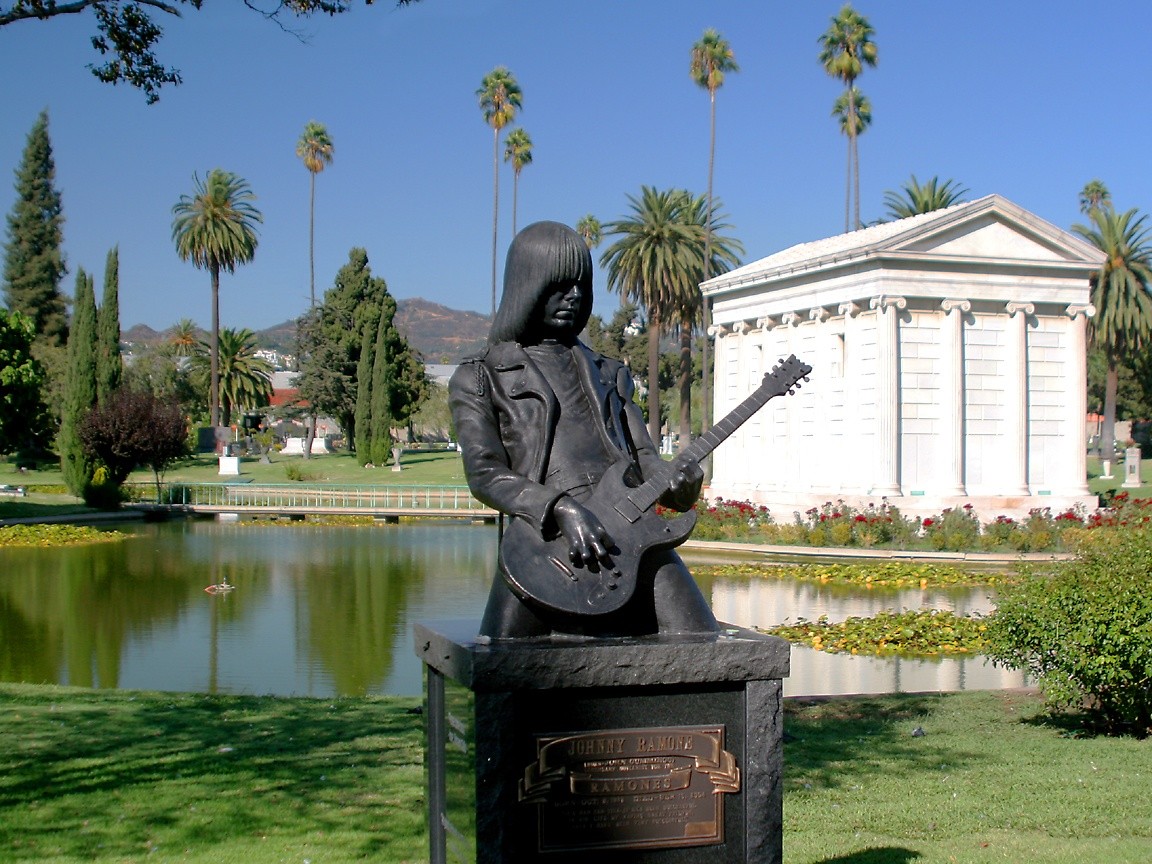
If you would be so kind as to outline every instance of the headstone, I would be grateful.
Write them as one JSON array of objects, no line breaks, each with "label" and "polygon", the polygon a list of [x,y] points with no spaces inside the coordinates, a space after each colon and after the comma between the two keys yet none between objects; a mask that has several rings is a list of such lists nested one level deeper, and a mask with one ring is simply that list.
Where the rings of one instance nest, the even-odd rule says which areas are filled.
[{"label": "headstone", "polygon": [[219,457],[219,469],[218,474],[228,476],[236,476],[240,475],[240,457],[236,456],[227,455]]},{"label": "headstone", "polygon": [[1138,447],[1128,447],[1125,451],[1125,477],[1121,487],[1128,488],[1136,488],[1142,485],[1141,476],[1141,449]]},{"label": "headstone", "polygon": [[532,639],[488,642],[475,636],[478,621],[448,621],[416,624],[416,649],[426,665],[426,712],[431,864],[583,863],[602,853],[636,864],[708,864],[781,862],[782,678],[789,674],[789,645],[782,639],[728,626],[717,635]]}]

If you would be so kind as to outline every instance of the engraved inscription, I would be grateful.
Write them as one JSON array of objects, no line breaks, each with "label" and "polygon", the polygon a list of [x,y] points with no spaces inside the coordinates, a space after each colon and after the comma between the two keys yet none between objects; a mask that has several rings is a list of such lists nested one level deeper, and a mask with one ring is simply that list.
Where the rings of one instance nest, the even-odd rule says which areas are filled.
[{"label": "engraved inscription", "polygon": [[519,801],[538,807],[538,850],[553,851],[595,848],[650,848],[707,845],[723,842],[723,794],[740,792],[740,773],[733,755],[724,749],[724,726],[692,728],[647,728],[536,736],[536,760],[526,768],[519,784]]}]

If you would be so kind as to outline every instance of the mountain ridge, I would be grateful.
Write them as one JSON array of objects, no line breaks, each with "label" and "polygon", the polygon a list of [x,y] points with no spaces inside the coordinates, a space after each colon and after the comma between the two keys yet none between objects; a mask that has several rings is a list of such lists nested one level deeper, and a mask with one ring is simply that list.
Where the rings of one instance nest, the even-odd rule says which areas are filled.
[{"label": "mountain ridge", "polygon": [[[429,364],[456,364],[482,347],[488,333],[490,316],[479,313],[454,309],[420,298],[397,299],[396,325],[414,350]],[[255,332],[260,347],[290,354],[295,352],[296,319],[290,319]],[[123,342],[150,344],[162,341],[172,328],[160,332],[145,324],[136,324],[122,332],[121,338]]]}]

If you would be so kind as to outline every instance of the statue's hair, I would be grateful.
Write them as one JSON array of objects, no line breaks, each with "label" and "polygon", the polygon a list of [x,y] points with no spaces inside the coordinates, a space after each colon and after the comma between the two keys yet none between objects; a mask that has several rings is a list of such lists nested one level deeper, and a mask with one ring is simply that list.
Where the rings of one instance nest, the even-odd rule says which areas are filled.
[{"label": "statue's hair", "polygon": [[583,238],[570,227],[557,222],[544,221],[531,224],[518,233],[510,245],[505,266],[503,294],[488,336],[489,344],[521,341],[533,322],[533,316],[550,287],[563,282],[576,282],[582,290],[581,309],[576,321],[576,332],[582,331],[591,313],[593,304],[592,289],[593,275],[591,255]]}]

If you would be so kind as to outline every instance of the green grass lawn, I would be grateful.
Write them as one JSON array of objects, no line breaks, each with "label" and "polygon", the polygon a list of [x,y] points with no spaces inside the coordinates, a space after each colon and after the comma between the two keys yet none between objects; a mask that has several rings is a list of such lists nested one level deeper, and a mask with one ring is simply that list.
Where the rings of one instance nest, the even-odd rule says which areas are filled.
[{"label": "green grass lawn", "polygon": [[1152,459],[1142,459],[1140,467],[1141,484],[1138,488],[1123,489],[1122,485],[1125,479],[1125,463],[1122,455],[1111,464],[1111,478],[1103,478],[1101,459],[1090,455],[1087,460],[1088,480],[1089,489],[1092,493],[1099,494],[1109,491],[1127,491],[1133,498],[1152,498]]},{"label": "green grass lawn", "polygon": [[[366,859],[393,864],[426,860],[420,715],[414,698],[293,699],[83,690],[44,686],[0,685],[0,860],[15,862],[246,862],[348,862]],[[965,693],[940,696],[903,695],[786,704],[785,861],[791,864],[958,864],[1007,861],[1020,864],[1145,864],[1152,859],[1152,741],[1074,737],[1065,726],[1044,719],[1037,696],[1017,693]]]}]

